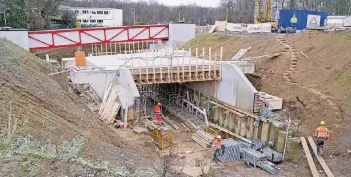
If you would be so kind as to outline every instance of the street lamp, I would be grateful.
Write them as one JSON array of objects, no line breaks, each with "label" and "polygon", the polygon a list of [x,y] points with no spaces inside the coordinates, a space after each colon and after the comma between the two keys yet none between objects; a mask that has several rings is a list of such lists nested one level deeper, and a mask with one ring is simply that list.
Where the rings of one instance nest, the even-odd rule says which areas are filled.
[{"label": "street lamp", "polygon": [[135,9],[134,8],[130,9],[133,11],[133,25],[135,25]]},{"label": "street lamp", "polygon": [[4,13],[4,17],[5,27],[7,27],[7,22],[6,15],[6,11],[10,9],[8,8],[4,10],[5,11],[1,13]]},{"label": "street lamp", "polygon": [[182,11],[179,11],[179,16],[178,23],[181,19],[180,15]]},{"label": "street lamp", "polygon": [[228,21],[229,8],[227,8],[226,11],[226,21]]}]

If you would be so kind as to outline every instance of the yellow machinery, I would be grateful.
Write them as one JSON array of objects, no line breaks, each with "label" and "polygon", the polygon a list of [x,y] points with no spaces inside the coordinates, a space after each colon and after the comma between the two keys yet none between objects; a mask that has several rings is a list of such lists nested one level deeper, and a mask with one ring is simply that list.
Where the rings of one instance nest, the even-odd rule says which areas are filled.
[{"label": "yellow machinery", "polygon": [[271,0],[266,0],[266,7],[265,12],[263,12],[261,4],[261,0],[257,0],[258,5],[258,9],[257,16],[254,23],[264,23],[271,22],[273,28],[274,26],[275,28],[275,23],[272,19],[271,4]]},{"label": "yellow machinery", "polygon": [[155,144],[161,149],[164,149],[170,146],[174,143],[174,135],[173,131],[163,131],[156,129],[149,131],[150,136],[154,139]]}]

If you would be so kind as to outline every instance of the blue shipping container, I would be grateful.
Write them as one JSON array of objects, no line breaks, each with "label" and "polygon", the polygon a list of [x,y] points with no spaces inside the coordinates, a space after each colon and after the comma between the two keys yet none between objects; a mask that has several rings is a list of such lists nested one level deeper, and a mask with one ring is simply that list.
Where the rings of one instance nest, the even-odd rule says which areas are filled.
[{"label": "blue shipping container", "polygon": [[284,28],[291,27],[290,20],[292,18],[293,14],[295,14],[298,20],[297,27],[296,25],[297,30],[301,30],[306,28],[307,24],[307,19],[308,15],[317,15],[321,16],[320,23],[322,27],[324,24],[324,22],[328,15],[332,15],[334,13],[326,12],[322,12],[303,10],[280,10],[279,13],[279,23],[281,23]]}]

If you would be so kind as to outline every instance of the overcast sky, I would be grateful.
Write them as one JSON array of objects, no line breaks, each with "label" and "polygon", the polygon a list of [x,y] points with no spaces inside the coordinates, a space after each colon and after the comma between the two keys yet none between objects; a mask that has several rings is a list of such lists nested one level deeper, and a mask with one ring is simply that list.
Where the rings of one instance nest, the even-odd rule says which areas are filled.
[{"label": "overcast sky", "polygon": [[171,5],[174,6],[182,4],[186,5],[190,4],[195,3],[198,5],[203,6],[207,6],[214,7],[218,6],[220,0],[156,0],[159,2],[167,5]]}]

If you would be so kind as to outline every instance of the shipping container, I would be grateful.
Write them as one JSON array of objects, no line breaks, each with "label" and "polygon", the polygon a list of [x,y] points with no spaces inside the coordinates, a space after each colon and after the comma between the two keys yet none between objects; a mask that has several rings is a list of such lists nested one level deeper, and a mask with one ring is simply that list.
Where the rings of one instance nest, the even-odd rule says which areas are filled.
[{"label": "shipping container", "polygon": [[305,28],[311,23],[315,23],[315,20],[317,19],[313,18],[308,20],[308,17],[309,15],[314,16],[320,16],[318,23],[318,25],[323,26],[326,18],[327,18],[328,15],[332,15],[334,13],[328,12],[319,12],[315,11],[299,10],[280,10],[279,13],[279,24],[281,24],[284,28],[291,27],[290,20],[292,18],[293,14],[295,14],[298,20],[298,22],[296,26],[297,30],[307,29]]}]

